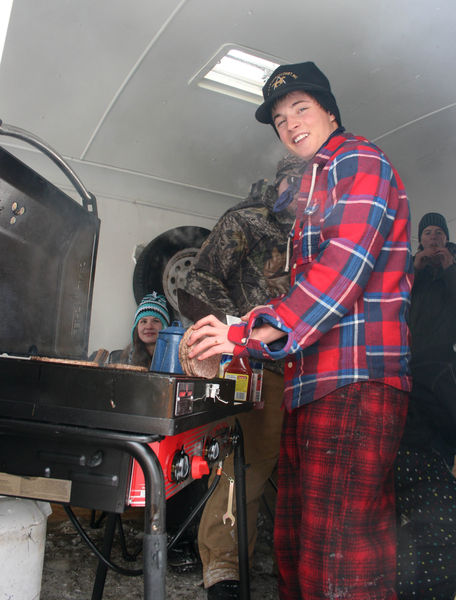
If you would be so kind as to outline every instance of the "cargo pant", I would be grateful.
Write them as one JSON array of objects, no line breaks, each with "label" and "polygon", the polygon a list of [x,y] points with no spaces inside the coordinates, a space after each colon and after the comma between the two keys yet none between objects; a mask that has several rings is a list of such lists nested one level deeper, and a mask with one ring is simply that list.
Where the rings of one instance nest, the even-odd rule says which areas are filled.
[{"label": "cargo pant", "polygon": [[[268,479],[276,466],[279,452],[282,417],[283,375],[264,369],[262,397],[264,401],[264,409],[254,409],[237,417],[243,430],[245,461],[248,466],[246,470],[246,500],[249,559],[251,564],[257,533],[257,516],[261,497]],[[204,587],[210,587],[221,580],[239,580],[238,563],[237,526],[231,526],[230,519],[224,524],[222,518],[227,509],[229,482],[228,477],[234,477],[234,461],[232,452],[224,463],[222,476],[214,492],[205,506],[201,519],[198,535],[198,545],[203,567]],[[209,484],[215,475],[213,471]],[[236,515],[235,506],[232,511]]]}]

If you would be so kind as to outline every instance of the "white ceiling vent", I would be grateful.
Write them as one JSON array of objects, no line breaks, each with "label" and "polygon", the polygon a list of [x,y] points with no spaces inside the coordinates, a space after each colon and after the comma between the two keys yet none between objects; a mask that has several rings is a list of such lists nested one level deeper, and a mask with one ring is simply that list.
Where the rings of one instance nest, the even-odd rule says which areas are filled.
[{"label": "white ceiling vent", "polygon": [[188,85],[197,85],[203,88],[221,93],[256,104],[260,104],[263,98],[262,93],[262,87],[270,75],[283,61],[259,52],[231,44],[227,44],[221,47],[218,52],[214,55],[198,73],[191,78]]}]

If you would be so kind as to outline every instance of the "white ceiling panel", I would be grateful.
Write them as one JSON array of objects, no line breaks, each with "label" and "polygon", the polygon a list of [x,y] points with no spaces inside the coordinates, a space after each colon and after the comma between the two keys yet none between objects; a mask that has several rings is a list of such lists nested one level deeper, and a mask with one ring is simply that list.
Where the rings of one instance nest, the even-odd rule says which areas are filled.
[{"label": "white ceiling panel", "polygon": [[[329,76],[346,128],[374,140],[388,153],[404,180],[409,191],[415,222],[428,208],[444,211],[450,221],[456,220],[456,209],[451,198],[450,180],[456,157],[456,79],[454,73],[456,21],[455,0],[431,2],[423,0],[353,0],[318,3],[301,0],[283,0],[274,4],[263,0],[72,0],[15,0],[0,73],[0,119],[31,131],[47,141],[66,157],[97,165],[134,172],[195,188],[207,189],[234,198],[245,195],[254,179],[272,175],[282,149],[271,128],[254,121],[255,105],[188,85],[189,79],[226,43],[237,43],[290,62],[313,60]],[[105,169],[100,169],[97,186],[102,188]]]}]

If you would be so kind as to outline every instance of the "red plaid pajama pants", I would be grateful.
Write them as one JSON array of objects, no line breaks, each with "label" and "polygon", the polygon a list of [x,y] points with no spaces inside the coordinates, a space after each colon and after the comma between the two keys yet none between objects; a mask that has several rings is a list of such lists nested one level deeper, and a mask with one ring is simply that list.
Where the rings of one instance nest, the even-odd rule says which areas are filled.
[{"label": "red plaid pajama pants", "polygon": [[279,591],[281,600],[395,600],[396,547],[393,466],[405,422],[409,394],[376,382],[363,382],[349,385],[285,415],[280,452],[278,490],[274,541],[279,573]]}]

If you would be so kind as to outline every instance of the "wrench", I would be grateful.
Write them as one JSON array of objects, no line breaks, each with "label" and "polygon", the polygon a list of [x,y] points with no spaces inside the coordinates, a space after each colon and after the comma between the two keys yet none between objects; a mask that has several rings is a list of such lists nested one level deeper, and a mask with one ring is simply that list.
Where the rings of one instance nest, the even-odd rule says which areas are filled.
[{"label": "wrench", "polygon": [[222,517],[224,525],[226,522],[229,518],[231,522],[231,526],[233,526],[235,521],[235,518],[232,511],[233,503],[233,497],[234,479],[230,477],[229,480],[229,490],[228,499],[227,510],[223,516],[224,517]]}]

